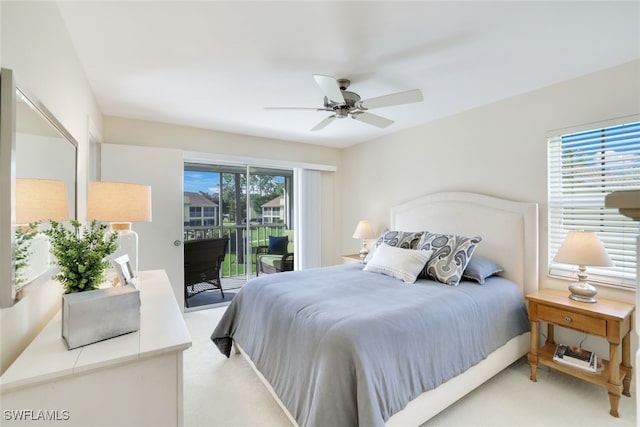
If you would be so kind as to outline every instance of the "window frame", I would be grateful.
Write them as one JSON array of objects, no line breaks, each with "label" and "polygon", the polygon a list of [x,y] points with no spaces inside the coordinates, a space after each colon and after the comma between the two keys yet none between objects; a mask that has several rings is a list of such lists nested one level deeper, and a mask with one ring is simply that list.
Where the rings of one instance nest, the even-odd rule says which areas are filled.
[{"label": "window frame", "polygon": [[[623,216],[616,209],[604,207],[605,195],[613,191],[627,189],[640,189],[640,177],[636,171],[640,171],[640,116],[587,125],[580,129],[554,131],[547,139],[548,193],[548,274],[552,277],[575,280],[578,266],[556,263],[552,260],[568,231],[581,229],[596,232],[617,266],[610,268],[587,267],[590,283],[632,290],[637,288],[637,257],[636,238],[640,229],[640,223]],[[617,146],[622,150],[617,152],[609,148],[615,145],[616,138],[606,132],[615,132],[629,126],[629,145]],[[624,175],[616,171],[631,172],[630,186],[628,181],[619,182]],[[600,141],[591,139],[591,146],[586,140],[598,132],[602,134]],[[620,152],[628,153],[628,158],[621,160]],[[589,182],[598,177],[599,181]],[[599,141],[601,148],[596,148]],[[596,162],[596,155],[600,156]],[[612,150],[617,156],[612,155]]]}]

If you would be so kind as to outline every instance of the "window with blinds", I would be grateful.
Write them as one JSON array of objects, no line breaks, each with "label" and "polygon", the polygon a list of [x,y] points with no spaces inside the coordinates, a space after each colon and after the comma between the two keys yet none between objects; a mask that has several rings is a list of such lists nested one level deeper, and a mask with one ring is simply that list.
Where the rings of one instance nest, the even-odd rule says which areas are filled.
[{"label": "window with blinds", "polygon": [[617,209],[605,208],[605,196],[612,191],[621,190],[640,189],[640,122],[553,137],[549,139],[548,155],[549,189],[549,261],[549,273],[554,276],[575,278],[577,267],[553,262],[553,259],[568,231],[583,230],[596,232],[603,243],[615,266],[604,268],[587,267],[589,281],[624,287],[635,287],[637,270],[636,259],[636,237],[640,231],[640,224],[618,213]]}]

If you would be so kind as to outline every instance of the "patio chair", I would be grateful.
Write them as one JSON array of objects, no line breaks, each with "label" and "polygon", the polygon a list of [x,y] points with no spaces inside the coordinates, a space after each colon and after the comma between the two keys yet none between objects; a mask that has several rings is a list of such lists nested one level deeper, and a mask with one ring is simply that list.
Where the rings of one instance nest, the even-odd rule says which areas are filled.
[{"label": "patio chair", "polygon": [[213,239],[207,239],[187,241],[184,244],[184,294],[186,307],[189,307],[189,298],[190,298],[204,291],[215,289],[219,289],[224,299],[224,293],[221,282],[221,271],[229,240],[228,238],[217,238]]},{"label": "patio chair", "polygon": [[293,246],[294,248],[293,235],[293,230],[285,230],[283,236],[269,236],[270,243],[269,246],[258,246],[256,249],[256,265],[257,275],[264,274],[269,274],[287,271],[293,271],[294,259]]}]

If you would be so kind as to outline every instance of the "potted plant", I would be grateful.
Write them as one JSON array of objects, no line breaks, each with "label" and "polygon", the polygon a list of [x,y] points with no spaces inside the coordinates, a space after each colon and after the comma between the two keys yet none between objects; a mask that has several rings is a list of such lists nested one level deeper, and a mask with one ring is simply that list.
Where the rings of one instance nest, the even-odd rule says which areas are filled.
[{"label": "potted plant", "polygon": [[117,249],[117,234],[113,233],[107,234],[108,225],[93,221],[81,231],[81,223],[76,220],[70,220],[73,230],[67,228],[61,223],[54,221],[50,221],[51,227],[43,232],[49,237],[51,245],[51,253],[55,256],[59,271],[53,278],[63,285],[65,294],[94,290],[98,288],[104,279],[104,270],[110,266],[107,257]]},{"label": "potted plant", "polygon": [[139,312],[140,302],[139,291],[132,285],[99,288],[104,280],[104,270],[110,266],[108,258],[117,248],[117,233],[108,232],[108,225],[93,221],[81,230],[81,222],[71,219],[72,231],[57,221],[50,221],[51,227],[43,232],[50,238],[51,252],[55,257],[55,262],[59,268],[58,273],[52,278],[63,284],[64,292],[62,299],[62,335],[69,349],[74,348],[135,331],[139,329]]}]

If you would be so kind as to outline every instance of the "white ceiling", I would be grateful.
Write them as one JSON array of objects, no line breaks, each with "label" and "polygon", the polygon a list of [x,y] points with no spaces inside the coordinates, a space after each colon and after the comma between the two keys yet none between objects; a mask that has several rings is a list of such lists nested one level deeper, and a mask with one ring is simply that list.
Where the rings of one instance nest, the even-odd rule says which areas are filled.
[{"label": "white ceiling", "polygon": [[[141,2],[61,1],[59,8],[103,114],[157,121],[258,136],[338,147],[345,147],[538,88],[640,58],[640,2],[568,2],[358,2],[229,2],[147,1]],[[310,132],[311,128],[330,114],[322,111],[264,110],[264,106],[290,106],[321,107],[324,95],[312,77],[313,73],[351,79],[351,89],[364,99],[417,88],[423,91],[425,102],[379,109],[373,111],[396,122],[382,130],[352,119],[336,120],[322,131]]]}]

